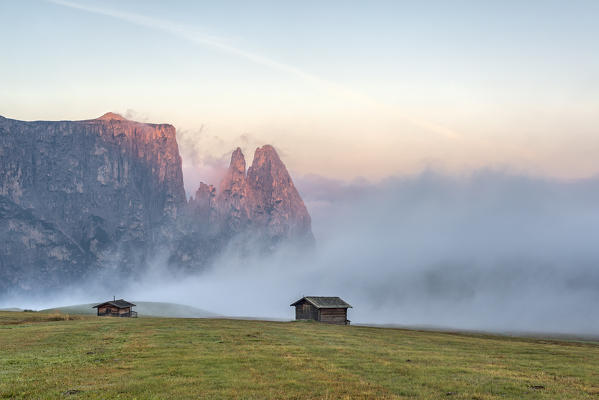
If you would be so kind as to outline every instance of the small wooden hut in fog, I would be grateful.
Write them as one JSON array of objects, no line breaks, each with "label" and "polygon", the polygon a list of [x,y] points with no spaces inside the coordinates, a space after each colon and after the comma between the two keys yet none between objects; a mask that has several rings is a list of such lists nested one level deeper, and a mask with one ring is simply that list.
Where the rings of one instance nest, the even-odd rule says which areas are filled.
[{"label": "small wooden hut in fog", "polygon": [[93,308],[97,308],[97,315],[100,316],[130,317],[137,317],[137,312],[132,310],[132,307],[137,306],[134,304],[121,299],[117,300],[109,301],[93,306]]},{"label": "small wooden hut in fog", "polygon": [[338,297],[308,296],[302,298],[290,305],[296,307],[296,320],[313,320],[327,323],[345,325],[349,325],[350,322],[347,318],[347,309],[353,307]]}]

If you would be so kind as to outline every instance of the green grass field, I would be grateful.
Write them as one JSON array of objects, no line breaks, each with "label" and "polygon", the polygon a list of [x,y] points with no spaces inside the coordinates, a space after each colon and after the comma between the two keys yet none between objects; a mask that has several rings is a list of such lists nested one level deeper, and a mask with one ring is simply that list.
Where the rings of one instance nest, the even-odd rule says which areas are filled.
[{"label": "green grass field", "polygon": [[217,319],[114,318],[19,312],[0,312],[0,398],[24,398],[171,399],[181,398],[240,399],[350,399],[369,398],[408,399],[599,399],[599,343],[574,342],[349,326],[338,326],[301,322],[271,322]]}]

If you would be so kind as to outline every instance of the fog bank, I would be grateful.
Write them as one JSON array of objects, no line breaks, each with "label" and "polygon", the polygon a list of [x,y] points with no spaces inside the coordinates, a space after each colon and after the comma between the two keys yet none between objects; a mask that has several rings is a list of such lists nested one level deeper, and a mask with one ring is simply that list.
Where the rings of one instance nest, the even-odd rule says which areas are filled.
[{"label": "fog bank", "polygon": [[[166,272],[160,259],[155,261],[142,281],[133,282],[117,296],[135,300],[166,301],[188,304],[223,315],[293,319],[294,313],[289,304],[303,295],[339,296],[354,306],[348,313],[352,322],[444,327],[505,332],[518,331],[587,334],[599,334],[599,180],[564,182],[521,176],[493,171],[481,171],[465,177],[451,177],[429,171],[416,176],[388,179],[380,183],[356,182],[350,184],[307,176],[296,182],[312,215],[317,246],[310,252],[285,247],[270,255],[240,255],[231,249],[205,272],[184,275]],[[114,294],[101,287],[91,286],[52,297],[52,301],[87,302]]]}]

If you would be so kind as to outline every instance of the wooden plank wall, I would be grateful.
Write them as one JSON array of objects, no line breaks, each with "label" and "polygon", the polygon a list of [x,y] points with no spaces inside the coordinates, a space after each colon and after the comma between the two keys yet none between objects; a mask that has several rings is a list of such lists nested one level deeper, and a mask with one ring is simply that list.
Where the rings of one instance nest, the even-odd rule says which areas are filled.
[{"label": "wooden plank wall", "polygon": [[343,308],[330,308],[328,309],[320,309],[320,321],[323,322],[337,324],[345,325],[347,318],[347,309]]},{"label": "wooden plank wall", "polygon": [[105,306],[98,308],[98,314],[103,314],[108,313],[106,312],[113,313],[126,314],[130,312],[130,307],[119,309],[115,307]]}]

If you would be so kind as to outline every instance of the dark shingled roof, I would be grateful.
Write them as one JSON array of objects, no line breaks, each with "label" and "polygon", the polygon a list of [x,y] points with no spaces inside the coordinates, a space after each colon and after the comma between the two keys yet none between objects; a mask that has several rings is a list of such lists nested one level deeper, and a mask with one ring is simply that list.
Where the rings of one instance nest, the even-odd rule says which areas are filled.
[{"label": "dark shingled roof", "polygon": [[136,306],[135,304],[126,301],[122,299],[118,299],[120,300],[108,301],[94,306],[91,308],[97,308],[101,306],[109,304],[118,308],[124,308]]},{"label": "dark shingled roof", "polygon": [[320,309],[321,308],[351,308],[353,307],[338,297],[311,296],[306,296],[290,305],[290,306],[294,306],[300,303],[304,300],[311,304],[315,307]]}]

